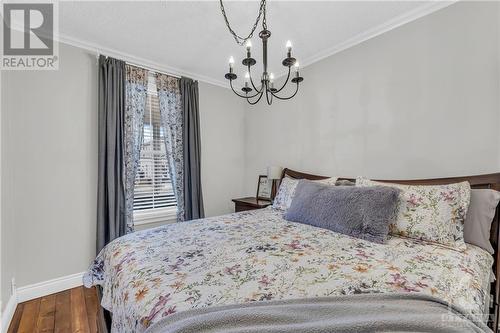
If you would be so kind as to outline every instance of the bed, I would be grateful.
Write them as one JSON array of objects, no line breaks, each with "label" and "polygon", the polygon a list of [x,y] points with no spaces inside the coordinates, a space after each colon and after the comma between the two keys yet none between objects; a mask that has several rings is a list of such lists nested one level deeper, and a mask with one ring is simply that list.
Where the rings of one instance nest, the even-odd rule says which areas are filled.
[{"label": "bed", "polygon": [[[283,213],[272,208],[266,208],[160,227],[127,235],[112,242],[100,253],[83,279],[86,286],[97,285],[102,287],[102,306],[113,314],[112,332],[143,332],[166,317],[191,310],[266,301],[271,302],[343,295],[353,295],[379,293],[416,293],[437,298],[458,307],[484,321],[496,331],[498,312],[498,285],[492,278],[492,266],[497,277],[498,237],[498,213],[494,220],[491,238],[495,251],[494,257],[475,245],[468,245],[465,251],[461,252],[407,238],[391,237],[386,244],[381,245],[316,227],[284,220]],[[475,188],[487,188],[500,189],[500,174],[442,179],[392,182],[412,184],[443,184],[466,180]],[[328,178],[285,169],[282,176],[312,180]]]}]

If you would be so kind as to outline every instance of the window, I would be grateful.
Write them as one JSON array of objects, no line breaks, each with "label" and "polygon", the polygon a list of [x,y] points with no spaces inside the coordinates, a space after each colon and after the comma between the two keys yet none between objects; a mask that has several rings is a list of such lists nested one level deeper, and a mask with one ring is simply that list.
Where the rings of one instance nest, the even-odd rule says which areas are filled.
[{"label": "window", "polygon": [[159,103],[154,74],[150,74],[149,77],[146,107],[144,117],[143,140],[140,156],[140,159],[135,180],[134,193],[134,224],[138,225],[143,224],[163,221],[175,218],[177,210],[177,205],[168,169],[168,163],[166,158],[164,138],[164,129],[161,125]]}]

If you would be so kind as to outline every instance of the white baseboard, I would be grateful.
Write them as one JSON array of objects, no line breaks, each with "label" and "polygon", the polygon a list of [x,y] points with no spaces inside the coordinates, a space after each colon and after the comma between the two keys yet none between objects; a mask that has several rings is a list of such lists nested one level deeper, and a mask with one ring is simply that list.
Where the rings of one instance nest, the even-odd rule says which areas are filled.
[{"label": "white baseboard", "polygon": [[48,295],[66,290],[80,286],[83,284],[82,280],[84,272],[74,274],[38,283],[17,288],[17,299],[18,303],[24,302],[33,299]]},{"label": "white baseboard", "polygon": [[15,312],[18,303],[17,300],[17,296],[15,292],[9,299],[6,305],[4,310],[1,315],[1,332],[3,333],[8,331],[8,328],[11,321]]}]

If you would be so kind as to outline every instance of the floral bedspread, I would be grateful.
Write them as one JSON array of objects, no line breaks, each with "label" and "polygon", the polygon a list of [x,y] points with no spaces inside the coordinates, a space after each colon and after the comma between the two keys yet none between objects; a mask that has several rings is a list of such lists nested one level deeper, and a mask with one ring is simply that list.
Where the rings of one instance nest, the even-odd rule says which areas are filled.
[{"label": "floral bedspread", "polygon": [[130,234],[115,240],[102,250],[84,277],[84,285],[103,285],[102,306],[113,313],[113,332],[142,332],[151,324],[170,314],[192,308],[266,300],[299,298],[346,294],[381,292],[420,292],[441,298],[477,315],[483,314],[493,258],[486,251],[471,245],[463,252],[404,238],[390,238],[387,244],[381,245],[314,227],[285,221],[282,217],[282,211],[268,208],[170,225]]}]

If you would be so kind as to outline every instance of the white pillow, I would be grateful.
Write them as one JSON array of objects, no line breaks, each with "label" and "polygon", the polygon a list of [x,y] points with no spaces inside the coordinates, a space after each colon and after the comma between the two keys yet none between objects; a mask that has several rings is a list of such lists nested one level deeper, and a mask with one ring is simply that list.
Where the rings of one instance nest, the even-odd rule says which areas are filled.
[{"label": "white pillow", "polygon": [[[296,179],[285,176],[282,180],[272,206],[273,208],[282,210],[286,211],[290,206],[294,196],[296,187],[300,179]],[[338,177],[333,177],[325,179],[315,181],[317,182],[333,186],[335,186],[336,181]]]},{"label": "white pillow", "polygon": [[490,189],[472,189],[471,194],[470,203],[464,225],[464,239],[466,243],[473,244],[482,248],[489,252],[490,254],[494,254],[494,250],[490,242],[490,232],[493,219],[494,218],[497,206],[500,200],[500,192]]}]

